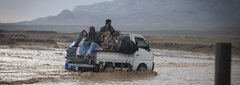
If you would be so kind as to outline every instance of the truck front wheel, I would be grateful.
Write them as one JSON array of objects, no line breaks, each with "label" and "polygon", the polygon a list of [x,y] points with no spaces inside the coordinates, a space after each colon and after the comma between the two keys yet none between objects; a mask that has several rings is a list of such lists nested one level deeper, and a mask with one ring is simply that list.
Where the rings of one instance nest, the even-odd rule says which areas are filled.
[{"label": "truck front wheel", "polygon": [[146,71],[147,69],[147,68],[146,64],[142,63],[137,67],[137,71]]}]

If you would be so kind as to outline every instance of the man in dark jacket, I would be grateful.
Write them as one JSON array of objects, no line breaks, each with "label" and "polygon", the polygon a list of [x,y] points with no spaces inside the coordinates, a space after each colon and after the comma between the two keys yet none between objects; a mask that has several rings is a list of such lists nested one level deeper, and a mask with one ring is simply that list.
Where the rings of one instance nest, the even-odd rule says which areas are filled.
[{"label": "man in dark jacket", "polygon": [[94,27],[92,25],[89,29],[89,32],[87,38],[92,42],[98,43],[98,37]]},{"label": "man in dark jacket", "polygon": [[114,28],[111,26],[111,22],[113,22],[109,19],[107,19],[105,25],[106,26],[101,27],[100,32],[104,33],[108,31],[111,33],[112,36],[115,32]]}]

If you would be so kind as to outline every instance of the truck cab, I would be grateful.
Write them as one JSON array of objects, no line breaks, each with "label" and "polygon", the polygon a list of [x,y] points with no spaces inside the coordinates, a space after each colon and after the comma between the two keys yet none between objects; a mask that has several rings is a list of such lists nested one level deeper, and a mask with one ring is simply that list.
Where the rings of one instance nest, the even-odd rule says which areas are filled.
[{"label": "truck cab", "polygon": [[[76,47],[72,47],[72,45],[71,44],[67,50],[66,64],[69,66],[74,67],[75,67],[79,70],[89,70],[98,71],[113,70],[127,70],[136,71],[149,70],[153,70],[154,68],[154,63],[153,61],[154,57],[148,42],[143,36],[139,34],[125,33],[121,33],[120,37],[121,36],[123,36],[128,38],[132,41],[136,43],[138,47],[138,50],[133,54],[127,55],[129,54],[125,54],[114,52],[97,52],[95,63],[91,65],[87,63],[87,60],[83,58],[79,58],[73,55],[77,54],[76,53]],[[74,45],[74,42],[73,43]]]}]

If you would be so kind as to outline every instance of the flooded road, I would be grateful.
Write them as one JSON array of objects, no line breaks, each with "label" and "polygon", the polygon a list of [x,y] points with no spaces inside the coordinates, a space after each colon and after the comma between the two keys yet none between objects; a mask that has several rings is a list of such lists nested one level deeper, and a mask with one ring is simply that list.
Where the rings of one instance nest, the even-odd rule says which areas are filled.
[{"label": "flooded road", "polygon": [[[111,84],[130,85],[214,85],[214,57],[204,54],[179,51],[158,50],[154,50],[154,55],[155,67],[154,72],[150,71],[144,72],[104,72],[100,73],[88,72],[79,72],[67,71],[64,69],[65,57],[66,53],[65,49],[52,49],[40,50],[16,48],[12,48],[2,47],[0,50],[0,84],[32,84],[41,85],[45,84],[62,85],[73,85],[78,84],[93,85],[91,84],[100,85],[107,85]],[[232,67],[232,85],[240,85],[240,65],[239,58],[233,58]]]}]

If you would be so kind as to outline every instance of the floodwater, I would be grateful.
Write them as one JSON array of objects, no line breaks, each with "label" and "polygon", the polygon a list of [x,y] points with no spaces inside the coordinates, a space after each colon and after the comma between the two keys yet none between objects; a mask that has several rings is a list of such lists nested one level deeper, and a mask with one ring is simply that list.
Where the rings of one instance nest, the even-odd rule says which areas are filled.
[{"label": "floodwater", "polygon": [[[154,71],[138,72],[123,72],[125,71],[94,73],[96,72],[81,72],[67,71],[64,69],[65,57],[66,53],[65,49],[54,49],[40,50],[36,50],[17,48],[0,48],[0,84],[32,84],[41,85],[45,84],[62,85],[73,85],[77,84],[92,85],[107,85],[111,84],[128,85],[214,85],[214,57],[205,54],[195,53],[180,51],[158,50],[154,50],[154,57],[155,67]],[[240,85],[240,58],[233,58],[232,67],[232,85]]]}]

